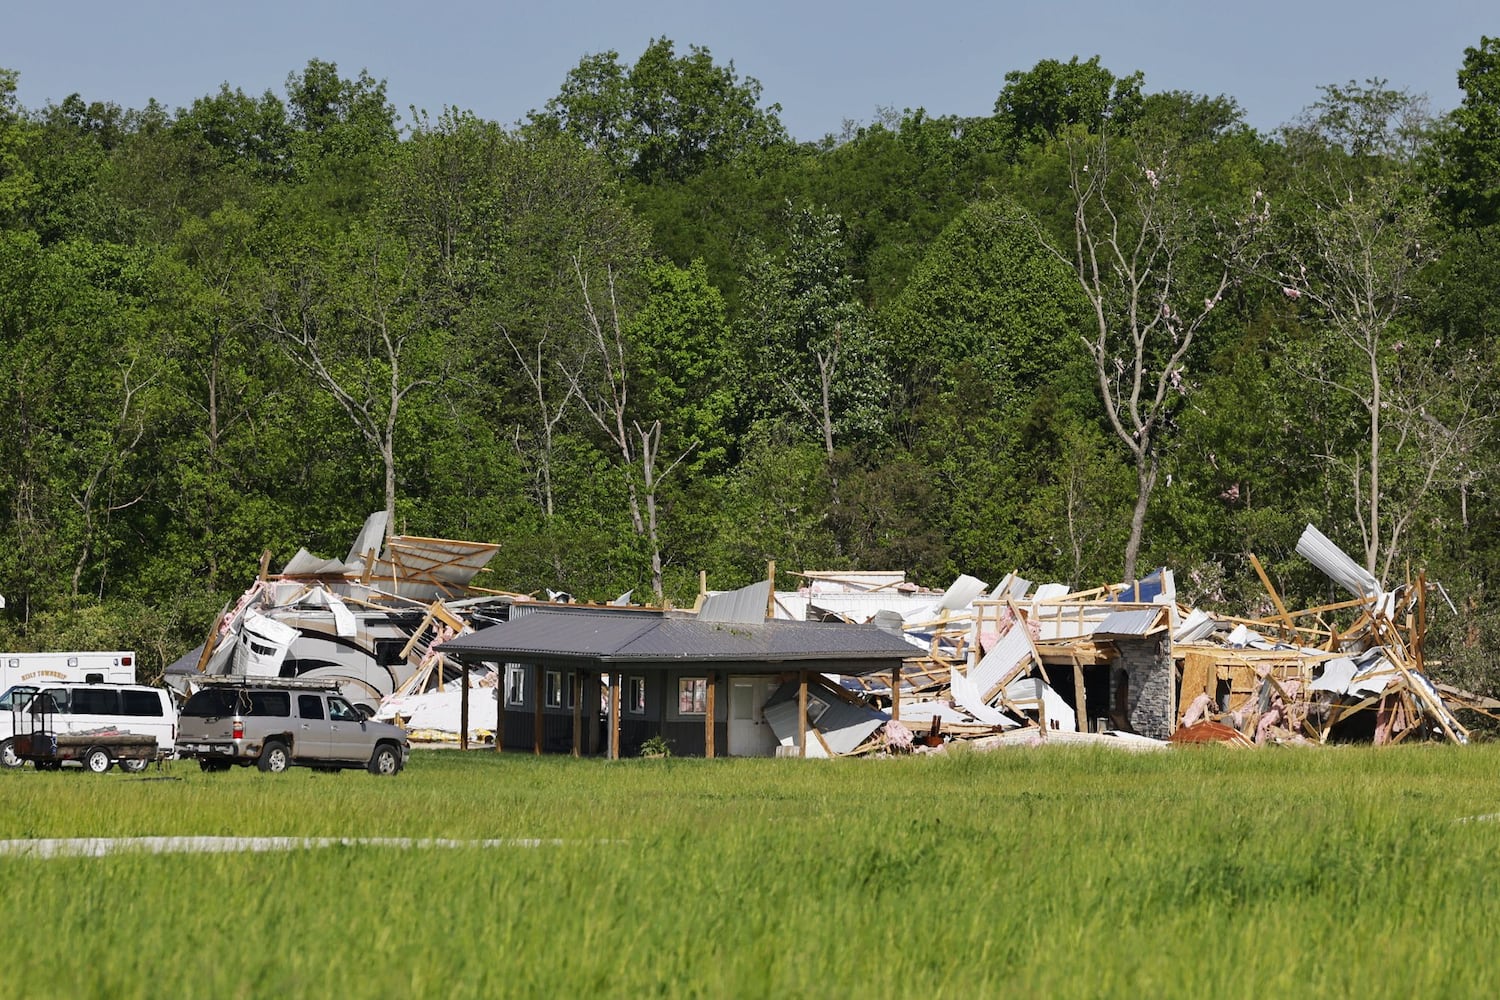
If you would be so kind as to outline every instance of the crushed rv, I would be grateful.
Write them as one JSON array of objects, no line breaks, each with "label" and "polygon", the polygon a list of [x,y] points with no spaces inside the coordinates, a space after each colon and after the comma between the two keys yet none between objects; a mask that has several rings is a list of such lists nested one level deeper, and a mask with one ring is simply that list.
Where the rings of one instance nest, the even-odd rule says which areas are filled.
[{"label": "crushed rv", "polygon": [[185,693],[204,675],[299,678],[338,683],[345,697],[368,714],[418,674],[440,686],[460,676],[459,668],[442,658],[441,638],[505,619],[514,595],[474,587],[473,580],[499,549],[495,544],[408,536],[386,537],[386,515],[379,511],[368,518],[344,560],[318,558],[302,548],[277,574],[263,573],[239,599],[218,616],[205,642],[167,669],[167,681]]}]

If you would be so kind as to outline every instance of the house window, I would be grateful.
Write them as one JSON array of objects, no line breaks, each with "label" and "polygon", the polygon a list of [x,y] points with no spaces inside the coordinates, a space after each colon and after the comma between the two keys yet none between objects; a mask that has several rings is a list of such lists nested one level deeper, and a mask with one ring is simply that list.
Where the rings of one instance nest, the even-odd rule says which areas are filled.
[{"label": "house window", "polygon": [[545,676],[545,706],[551,708],[561,708],[563,699],[562,688],[562,674],[558,671],[546,671]]},{"label": "house window", "polygon": [[820,696],[811,693],[807,694],[807,717],[810,724],[816,725],[822,716],[829,709],[829,703]]},{"label": "house window", "polygon": [[679,678],[679,692],[678,711],[679,715],[706,715],[707,678],[697,678]]},{"label": "house window", "polygon": [[566,708],[571,711],[575,708],[580,680],[576,672],[569,675],[565,690],[566,690]]},{"label": "house window", "polygon": [[525,705],[525,669],[522,665],[511,664],[506,667],[506,701],[508,705],[515,706]]},{"label": "house window", "polygon": [[644,714],[646,710],[646,690],[644,677],[628,677],[627,686],[627,694],[626,711],[635,714]]}]

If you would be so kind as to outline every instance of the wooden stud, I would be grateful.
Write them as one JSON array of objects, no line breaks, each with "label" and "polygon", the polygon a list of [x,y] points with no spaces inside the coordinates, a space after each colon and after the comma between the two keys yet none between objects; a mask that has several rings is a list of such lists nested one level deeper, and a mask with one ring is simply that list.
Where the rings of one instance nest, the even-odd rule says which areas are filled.
[{"label": "wooden stud", "polygon": [[1255,554],[1251,552],[1248,557],[1281,618],[1284,622],[1287,630],[1295,635],[1296,629],[1291,616],[1288,612],[1280,596],[1273,585],[1262,565]]}]

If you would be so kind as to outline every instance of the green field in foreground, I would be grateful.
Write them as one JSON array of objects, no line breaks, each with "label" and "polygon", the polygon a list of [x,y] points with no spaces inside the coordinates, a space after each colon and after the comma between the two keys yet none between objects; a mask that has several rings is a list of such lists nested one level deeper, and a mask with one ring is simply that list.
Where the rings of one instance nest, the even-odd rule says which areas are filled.
[{"label": "green field in foreground", "polygon": [[255,854],[0,858],[7,902],[6,991],[22,997],[1083,996],[1493,996],[1500,974],[1490,953],[1500,921],[1500,817],[1500,797],[1500,747],[1232,751],[1214,747],[1154,754],[1044,748],[883,760],[597,760],[425,751],[394,781],[357,772],[205,775],[188,762],[142,776],[0,773],[0,838],[168,836],[539,838],[560,843],[453,849],[348,846]]}]

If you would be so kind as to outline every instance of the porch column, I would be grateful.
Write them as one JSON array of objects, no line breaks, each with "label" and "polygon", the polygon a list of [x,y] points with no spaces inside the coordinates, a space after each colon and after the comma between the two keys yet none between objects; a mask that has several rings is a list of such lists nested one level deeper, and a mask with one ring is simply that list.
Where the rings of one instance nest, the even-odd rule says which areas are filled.
[{"label": "porch column", "polygon": [[892,712],[891,716],[893,721],[899,721],[900,715],[900,691],[901,667],[898,663],[893,669],[891,682],[892,696]]},{"label": "porch column", "polygon": [[496,728],[493,747],[494,752],[498,754],[502,752],[505,727],[505,698],[504,689],[507,682],[508,666],[504,663],[498,663],[497,668],[497,682],[495,686]]},{"label": "porch column", "polygon": [[610,724],[608,757],[612,760],[618,760],[620,753],[620,687],[622,675],[618,673],[612,673],[610,689]]},{"label": "porch column", "polygon": [[708,671],[706,687],[705,747],[705,757],[711,759],[715,757],[715,693],[717,674],[713,671]]},{"label": "porch column", "polygon": [[1072,657],[1073,663],[1073,672],[1075,687],[1075,706],[1077,726],[1077,731],[1081,733],[1089,732],[1086,708],[1086,696],[1083,670],[1078,657],[1075,653]]},{"label": "porch column", "polygon": [[[470,714],[469,691],[469,663],[464,659],[461,663],[462,668],[461,681],[459,749],[464,750],[469,749],[468,739]],[[443,666],[439,663],[437,669],[441,672]]]},{"label": "porch column", "polygon": [[806,758],[807,725],[807,671],[799,671],[798,708],[798,739],[799,757]]},{"label": "porch column", "polygon": [[543,710],[543,666],[539,663],[534,665],[533,670],[534,683],[533,688],[534,703],[533,716],[533,750],[535,755],[541,755],[543,751],[543,725],[544,721]]},{"label": "porch column", "polygon": [[581,755],[582,743],[582,705],[584,694],[583,676],[581,670],[576,669],[572,672],[570,682],[573,702],[572,749],[572,755],[576,758]]}]

